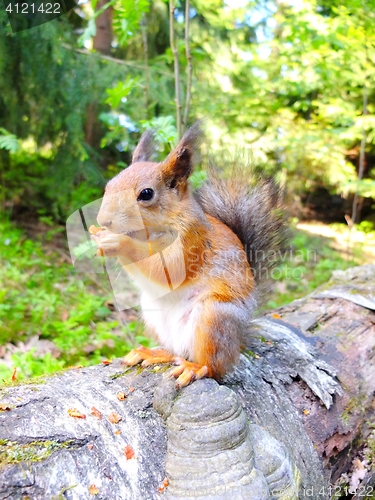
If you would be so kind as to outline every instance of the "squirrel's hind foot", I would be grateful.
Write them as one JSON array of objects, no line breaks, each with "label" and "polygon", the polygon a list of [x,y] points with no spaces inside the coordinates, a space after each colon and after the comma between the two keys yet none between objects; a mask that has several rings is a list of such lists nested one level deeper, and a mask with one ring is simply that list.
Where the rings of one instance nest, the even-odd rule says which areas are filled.
[{"label": "squirrel's hind foot", "polygon": [[172,369],[169,373],[170,377],[176,377],[176,388],[180,388],[184,387],[188,385],[195,380],[205,377],[209,371],[207,366],[202,366],[202,365],[185,360],[184,358],[176,357],[173,362],[178,365],[177,367]]},{"label": "squirrel's hind foot", "polygon": [[175,357],[167,351],[163,349],[158,348],[154,349],[145,348],[143,345],[130,351],[123,359],[122,363],[129,366],[133,366],[141,362],[144,367],[154,364],[165,363],[171,363],[175,361]]},{"label": "squirrel's hind foot", "polygon": [[163,349],[159,348],[150,349],[141,346],[130,351],[124,358],[122,362],[125,365],[130,366],[134,366],[141,363],[143,367],[161,363],[173,363],[178,365],[170,371],[168,375],[176,378],[176,388],[181,388],[186,386],[195,380],[202,378],[208,375],[209,371],[207,366],[188,361],[183,358],[175,356]]}]

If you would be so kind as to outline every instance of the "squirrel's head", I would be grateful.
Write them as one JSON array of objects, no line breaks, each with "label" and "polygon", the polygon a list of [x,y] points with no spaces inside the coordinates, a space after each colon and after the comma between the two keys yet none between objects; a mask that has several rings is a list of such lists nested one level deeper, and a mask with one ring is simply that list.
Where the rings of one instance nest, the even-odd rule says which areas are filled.
[{"label": "squirrel's head", "polygon": [[194,155],[199,145],[199,140],[202,134],[201,122],[196,122],[185,134],[174,150],[160,164],[150,161],[154,153],[153,132],[149,131],[145,132],[134,152],[131,165],[108,182],[97,219],[99,224],[114,233],[130,233],[141,230],[149,226],[172,225],[177,216],[184,211],[184,202],[189,196],[188,179],[193,170]]}]

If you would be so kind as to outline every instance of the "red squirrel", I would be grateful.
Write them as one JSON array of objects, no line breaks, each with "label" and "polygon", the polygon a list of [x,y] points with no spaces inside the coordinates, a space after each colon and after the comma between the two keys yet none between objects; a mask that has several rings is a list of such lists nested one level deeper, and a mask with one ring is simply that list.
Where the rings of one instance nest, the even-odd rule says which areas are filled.
[{"label": "red squirrel", "polygon": [[174,150],[160,163],[151,161],[153,153],[153,132],[145,132],[134,152],[131,165],[116,176],[107,185],[97,220],[101,228],[89,228],[102,256],[115,257],[131,276],[140,290],[140,302],[146,330],[163,347],[154,349],[138,348],[132,350],[124,359],[125,364],[134,365],[140,362],[145,366],[158,363],[169,362],[177,364],[170,374],[177,378],[176,385],[182,387],[199,378],[208,377],[219,379],[236,363],[250,321],[257,304],[259,281],[263,280],[261,274],[268,271],[280,246],[283,221],[277,206],[277,190],[272,182],[259,181],[253,186],[244,168],[225,180],[213,172],[201,189],[194,193],[188,181],[193,169],[194,155],[199,145],[202,131],[198,121],[184,135]]}]

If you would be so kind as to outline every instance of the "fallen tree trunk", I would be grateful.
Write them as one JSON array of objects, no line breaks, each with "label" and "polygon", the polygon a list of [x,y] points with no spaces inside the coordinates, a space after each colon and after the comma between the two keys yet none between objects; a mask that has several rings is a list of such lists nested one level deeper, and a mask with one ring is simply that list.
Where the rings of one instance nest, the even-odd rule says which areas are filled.
[{"label": "fallen tree trunk", "polygon": [[375,360],[375,266],[364,266],[335,274],[334,280],[308,297],[281,308],[274,314],[254,321],[251,327],[251,341],[235,369],[219,384],[212,380],[199,380],[177,393],[173,382],[164,375],[164,367],[124,369],[120,361],[84,369],[72,369],[30,384],[1,388],[0,404],[0,499],[85,499],[89,498],[143,500],[163,498],[174,499],[294,499],[307,497],[312,499],[345,498],[350,487],[359,499],[374,498],[375,412],[374,388]]}]

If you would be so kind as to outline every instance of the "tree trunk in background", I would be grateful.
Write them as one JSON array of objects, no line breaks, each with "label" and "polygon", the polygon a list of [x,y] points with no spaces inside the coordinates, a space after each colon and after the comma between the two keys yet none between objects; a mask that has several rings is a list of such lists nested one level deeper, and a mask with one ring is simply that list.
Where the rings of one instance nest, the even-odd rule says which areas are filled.
[{"label": "tree trunk in background", "polygon": [[[93,49],[106,55],[110,55],[112,46],[113,35],[112,24],[113,7],[109,7],[102,12],[95,20],[96,28],[96,33],[93,39]],[[98,103],[94,101],[88,104],[86,113],[85,134],[85,142],[92,147],[97,148],[99,147],[101,138],[100,127],[97,119],[98,109]],[[100,10],[107,2],[106,0],[98,0],[95,11]]]},{"label": "tree trunk in background", "polygon": [[[93,40],[93,49],[110,56],[111,50],[111,46],[113,37],[112,26],[112,18],[113,8],[109,7],[102,12],[95,20],[96,28],[96,34]],[[107,3],[107,0],[98,0],[96,7],[96,11],[100,10]]]},{"label": "tree trunk in background", "polygon": [[10,168],[10,152],[4,149],[1,149],[0,152],[0,216],[5,216],[5,211],[7,207],[6,200],[6,191],[5,174]]}]

